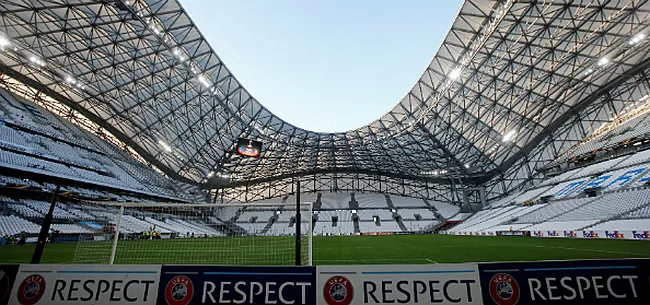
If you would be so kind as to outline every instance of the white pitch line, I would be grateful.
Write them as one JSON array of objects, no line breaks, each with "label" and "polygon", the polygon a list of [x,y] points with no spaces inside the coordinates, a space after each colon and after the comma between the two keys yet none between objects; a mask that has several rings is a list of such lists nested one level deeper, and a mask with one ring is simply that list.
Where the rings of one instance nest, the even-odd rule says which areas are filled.
[{"label": "white pitch line", "polygon": [[613,251],[598,249],[577,248],[567,247],[546,246],[536,245],[526,245],[524,246],[542,248],[547,248],[552,249],[550,248],[559,249],[571,250],[584,251],[590,251],[607,253],[620,254],[624,254],[643,255],[640,253],[621,251]]},{"label": "white pitch line", "polygon": [[433,260],[428,259],[424,259],[427,260],[429,262],[436,264],[438,264],[438,262]]},{"label": "white pitch line", "polygon": [[314,261],[327,262],[361,262],[382,261],[419,261],[426,260],[430,262],[435,262],[427,259],[421,259],[417,258],[411,259],[401,259],[397,258],[395,259],[346,259],[348,260],[342,259],[314,259]]}]

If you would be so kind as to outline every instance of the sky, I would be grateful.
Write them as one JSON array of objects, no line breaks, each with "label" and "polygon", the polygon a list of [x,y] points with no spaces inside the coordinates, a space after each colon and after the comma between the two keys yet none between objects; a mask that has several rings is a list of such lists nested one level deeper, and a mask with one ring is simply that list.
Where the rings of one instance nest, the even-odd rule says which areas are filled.
[{"label": "sky", "polygon": [[244,87],[269,110],[284,120],[298,127],[317,132],[335,132],[351,130],[366,125],[389,111],[410,89],[420,77],[438,49],[462,4],[461,0],[319,0],[180,0],[182,5],[221,59]]}]

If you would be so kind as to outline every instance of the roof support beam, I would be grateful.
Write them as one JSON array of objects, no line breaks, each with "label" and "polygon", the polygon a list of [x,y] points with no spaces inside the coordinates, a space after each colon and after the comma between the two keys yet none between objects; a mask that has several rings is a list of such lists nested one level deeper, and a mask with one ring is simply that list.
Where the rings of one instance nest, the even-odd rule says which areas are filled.
[{"label": "roof support beam", "polygon": [[495,177],[503,173],[520,159],[532,151],[532,150],[564,124],[571,121],[571,117],[576,116],[600,97],[606,94],[611,90],[623,84],[624,82],[638,74],[643,73],[644,70],[650,67],[650,57],[642,62],[615,78],[576,104],[547,126],[518,151],[502,163],[495,169],[491,171],[487,174],[482,182],[486,182]]},{"label": "roof support beam", "polygon": [[61,94],[26,76],[13,70],[0,62],[0,73],[5,74],[29,86],[39,90],[51,97],[80,113],[87,118],[91,120],[137,152],[141,157],[170,177],[179,181],[194,184],[194,182],[184,177],[179,175],[151,155],[139,145],[116,128],[89,111],[67,98]]}]

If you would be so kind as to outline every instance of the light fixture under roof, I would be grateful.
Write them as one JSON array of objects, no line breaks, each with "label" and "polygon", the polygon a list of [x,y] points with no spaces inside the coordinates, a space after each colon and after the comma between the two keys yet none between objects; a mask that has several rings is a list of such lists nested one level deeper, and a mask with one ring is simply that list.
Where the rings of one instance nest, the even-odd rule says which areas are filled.
[{"label": "light fixture under roof", "polygon": [[7,47],[11,45],[11,43],[8,39],[1,35],[0,36],[0,48],[2,48]]},{"label": "light fixture under roof", "polygon": [[172,148],[167,144],[161,140],[158,141],[158,142],[163,148],[166,152],[172,152]]},{"label": "light fixture under roof", "polygon": [[638,34],[631,38],[629,42],[630,45],[636,44],[640,42],[645,38],[645,34],[641,33],[638,33]]},{"label": "light fixture under roof", "polygon": [[43,61],[39,58],[35,56],[31,56],[29,59],[30,62],[36,65],[43,67],[45,66],[45,62]]},{"label": "light fixture under roof", "polygon": [[598,66],[602,66],[607,64],[609,63],[609,59],[606,57],[601,58],[598,62]]},{"label": "light fixture under roof", "polygon": [[504,135],[502,140],[503,142],[507,142],[512,140],[516,134],[516,131],[514,130],[510,130],[509,132]]},{"label": "light fixture under roof", "polygon": [[460,70],[461,69],[456,69],[452,70],[449,74],[449,78],[453,80],[454,80],[459,77],[461,73]]}]

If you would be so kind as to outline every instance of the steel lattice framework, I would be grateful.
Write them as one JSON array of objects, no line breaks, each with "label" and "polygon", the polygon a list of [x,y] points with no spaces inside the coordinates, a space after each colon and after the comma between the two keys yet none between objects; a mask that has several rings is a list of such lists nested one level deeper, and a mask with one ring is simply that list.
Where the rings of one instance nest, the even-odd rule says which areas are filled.
[{"label": "steel lattice framework", "polygon": [[[35,0],[0,0],[0,34],[6,43],[0,47],[0,72],[38,89],[91,120],[131,148],[154,167],[180,182],[200,183],[215,173],[233,176],[231,195],[246,200],[278,196],[291,192],[294,179],[300,179],[308,190],[366,190],[460,202],[459,189],[481,185],[486,187],[491,198],[531,184],[539,177],[536,169],[549,163],[612,117],[626,111],[629,101],[637,101],[648,93],[649,56],[647,39],[630,40],[648,33],[650,5],[647,0],[593,1],[506,1],[466,0],[448,33],[422,77],[393,109],[369,125],[343,133],[317,133],[298,128],[275,116],[250,95],[226,67],[176,0],[59,1]],[[262,159],[243,158],[233,154],[234,142],[241,136],[265,142]]]}]

